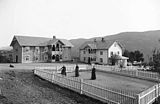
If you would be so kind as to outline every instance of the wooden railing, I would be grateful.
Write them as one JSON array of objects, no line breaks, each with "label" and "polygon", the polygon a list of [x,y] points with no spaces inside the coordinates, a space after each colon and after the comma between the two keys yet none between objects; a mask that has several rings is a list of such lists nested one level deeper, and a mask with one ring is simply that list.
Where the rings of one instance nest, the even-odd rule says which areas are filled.
[{"label": "wooden railing", "polygon": [[[66,77],[59,74],[57,74],[57,69],[61,68],[61,66],[58,66],[54,67],[36,67],[36,69],[34,71],[35,74],[51,82],[55,83],[59,85],[75,91],[89,96],[97,99],[108,103],[111,104],[151,104],[160,94],[160,84],[155,85],[148,89],[138,94],[136,94],[133,92],[129,92],[124,90],[120,90],[116,89],[103,87],[99,85],[94,84],[90,82],[88,82],[82,79],[70,77]],[[146,79],[148,80],[159,81],[158,76],[159,78],[158,73],[149,72],[132,70],[117,70],[114,68],[110,68],[106,66],[95,66],[97,70],[114,73],[118,74],[123,75],[140,78]],[[75,70],[73,69],[76,67],[70,66],[69,68],[69,65],[67,69],[69,73],[70,72]],[[92,68],[92,66],[85,66],[81,69],[84,70],[88,70]],[[46,69],[48,70],[43,70]]]},{"label": "wooden railing", "polygon": [[144,91],[139,94],[138,95],[138,100],[139,98],[138,104],[152,104],[160,94],[160,84],[157,84],[148,89]]},{"label": "wooden railing", "polygon": [[[155,72],[142,71],[134,70],[129,70],[123,69],[113,66],[109,66],[99,65],[95,65],[95,67],[96,69],[101,71],[113,73],[127,76],[141,78],[142,79],[156,81],[160,81],[159,74]],[[92,66],[88,66],[88,67],[90,70]]]}]

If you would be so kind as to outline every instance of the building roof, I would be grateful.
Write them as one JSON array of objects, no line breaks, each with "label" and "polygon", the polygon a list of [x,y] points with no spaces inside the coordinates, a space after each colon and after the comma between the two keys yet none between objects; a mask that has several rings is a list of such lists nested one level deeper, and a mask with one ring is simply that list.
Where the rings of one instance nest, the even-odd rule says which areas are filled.
[{"label": "building roof", "polygon": [[50,45],[58,41],[60,41],[67,47],[73,47],[73,46],[70,41],[69,41],[65,39],[55,39],[51,38],[39,37],[25,36],[14,36],[14,37],[10,45],[11,47],[13,45],[15,40],[19,43],[20,46],[45,46]]},{"label": "building roof", "polygon": [[80,49],[83,49],[87,46],[91,47],[93,49],[108,49],[114,42],[118,42],[116,43],[120,45],[119,46],[123,49],[123,46],[119,43],[121,42],[115,41],[110,40],[112,41],[110,41],[106,40],[108,41],[105,40],[103,41],[88,41],[81,45]]}]

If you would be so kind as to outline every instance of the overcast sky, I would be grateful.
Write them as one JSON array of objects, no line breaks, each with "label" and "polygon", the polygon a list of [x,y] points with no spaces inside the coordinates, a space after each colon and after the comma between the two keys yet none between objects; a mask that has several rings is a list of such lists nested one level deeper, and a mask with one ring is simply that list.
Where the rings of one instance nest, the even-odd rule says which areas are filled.
[{"label": "overcast sky", "polygon": [[0,0],[0,47],[9,45],[12,39],[15,34],[22,35],[32,36],[51,37],[54,35],[59,38],[71,39],[80,38],[89,38],[93,37],[110,35],[122,32],[131,31],[141,31],[156,30],[160,30],[160,0]]}]

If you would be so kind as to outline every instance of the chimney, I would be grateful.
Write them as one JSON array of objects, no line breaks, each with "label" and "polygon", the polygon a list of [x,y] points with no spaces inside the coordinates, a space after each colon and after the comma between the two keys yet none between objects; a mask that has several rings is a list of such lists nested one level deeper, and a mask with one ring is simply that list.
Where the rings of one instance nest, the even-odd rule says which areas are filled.
[{"label": "chimney", "polygon": [[56,36],[53,36],[53,39],[56,39]]},{"label": "chimney", "polygon": [[101,41],[104,42],[106,40],[102,37]]}]

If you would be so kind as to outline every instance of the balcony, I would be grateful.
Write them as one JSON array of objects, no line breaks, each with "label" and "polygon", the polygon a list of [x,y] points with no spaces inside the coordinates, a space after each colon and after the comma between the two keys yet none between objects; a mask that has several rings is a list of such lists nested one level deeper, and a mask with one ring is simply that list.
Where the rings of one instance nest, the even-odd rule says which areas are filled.
[{"label": "balcony", "polygon": [[52,51],[52,55],[57,54],[62,54],[62,51]]}]

